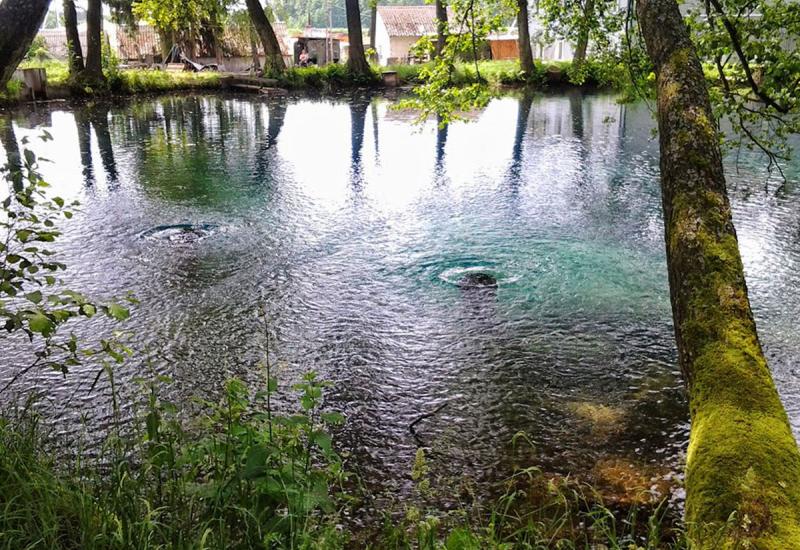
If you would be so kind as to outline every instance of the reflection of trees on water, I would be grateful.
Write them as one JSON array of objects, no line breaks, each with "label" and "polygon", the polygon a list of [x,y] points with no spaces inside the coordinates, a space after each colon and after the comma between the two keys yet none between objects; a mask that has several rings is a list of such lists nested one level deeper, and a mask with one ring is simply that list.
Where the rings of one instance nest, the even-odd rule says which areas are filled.
[{"label": "reflection of trees on water", "polygon": [[441,115],[437,115],[436,123],[437,125],[436,132],[436,144],[435,165],[434,176],[437,182],[441,181],[444,177],[444,164],[446,145],[448,136],[449,126],[448,124],[443,124]]},{"label": "reflection of trees on water", "polygon": [[18,144],[13,126],[13,122],[10,113],[0,117],[0,142],[6,154],[6,162],[13,168],[21,168],[21,158]]},{"label": "reflection of trees on water", "polygon": [[375,152],[375,161],[376,165],[380,165],[380,158],[379,135],[379,121],[377,105],[377,100],[372,100],[370,106],[371,104],[371,115],[373,130],[373,137]]},{"label": "reflection of trees on water", "polygon": [[351,175],[353,185],[357,187],[361,186],[363,178],[362,153],[367,110],[371,102],[368,97],[355,95],[349,103],[351,119]]},{"label": "reflection of trees on water", "polygon": [[84,183],[88,187],[93,187],[95,184],[93,162],[91,150],[91,129],[89,117],[86,108],[75,111],[74,117],[77,133],[77,139]]},{"label": "reflection of trees on water", "polygon": [[278,99],[268,103],[268,116],[266,129],[264,124],[262,104],[254,104],[254,123],[257,147],[255,154],[255,162],[254,173],[257,182],[265,182],[269,180],[269,160],[283,126],[287,107],[286,100]]},{"label": "reflection of trees on water", "polygon": [[518,108],[512,152],[508,181],[511,189],[514,193],[518,192],[521,182],[524,147],[524,142],[527,131],[533,100],[533,96],[532,92],[526,89],[522,96],[518,100]]},{"label": "reflection of trees on water", "polygon": [[109,116],[110,106],[106,102],[101,102],[88,108],[88,118],[92,125],[97,141],[102,163],[109,182],[113,185],[117,184],[118,176],[117,169],[112,144],[112,139],[109,126]]}]

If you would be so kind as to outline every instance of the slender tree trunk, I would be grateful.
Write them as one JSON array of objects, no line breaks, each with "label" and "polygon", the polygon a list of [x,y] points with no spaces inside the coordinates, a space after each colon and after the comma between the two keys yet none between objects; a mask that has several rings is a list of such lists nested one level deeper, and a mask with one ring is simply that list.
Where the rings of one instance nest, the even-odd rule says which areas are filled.
[{"label": "slender tree trunk", "polygon": [[589,23],[594,17],[594,10],[595,0],[585,0],[583,18],[581,23],[572,62],[572,68],[576,75],[585,62],[586,58],[589,39]]},{"label": "slender tree trunk", "polygon": [[24,57],[45,17],[51,0],[3,0],[0,4],[0,90],[4,90],[14,71]]},{"label": "slender tree trunk", "polygon": [[448,29],[448,19],[447,8],[444,0],[436,0],[435,4],[437,23],[437,39],[435,51],[436,57],[440,56],[446,44]]},{"label": "slender tree trunk", "polygon": [[[727,193],[716,126],[701,65],[675,0],[638,0],[637,13],[648,53],[656,69],[661,181],[670,290],[679,360],[687,385],[692,423],[686,469],[686,520],[690,537],[698,548],[800,548],[800,454],[759,343],[750,305]],[[715,527],[723,526],[733,512],[736,524],[721,539],[715,538]]]},{"label": "slender tree trunk", "polygon": [[373,52],[373,60],[377,60],[376,45],[376,36],[377,14],[377,0],[370,0],[370,16],[369,39],[369,47]]},{"label": "slender tree trunk", "polygon": [[81,72],[84,68],[84,63],[82,49],[80,41],[80,36],[78,31],[76,10],[74,0],[63,0],[64,22],[67,40],[69,71],[70,75],[74,76]]},{"label": "slender tree trunk", "polygon": [[349,50],[348,66],[352,74],[365,76],[370,74],[370,68],[364,52],[359,3],[359,0],[345,0],[346,15],[350,45]]},{"label": "slender tree trunk", "polygon": [[277,37],[259,1],[260,0],[246,0],[247,8],[252,22],[264,48],[265,56],[265,60],[264,67],[266,72],[273,73],[280,73],[284,71],[286,67]]},{"label": "slender tree trunk", "polygon": [[250,46],[252,59],[253,69],[256,74],[260,73],[261,69],[260,61],[258,51],[256,39],[256,33],[254,28],[251,23],[249,31],[250,41]]},{"label": "slender tree trunk", "polygon": [[535,71],[531,47],[529,28],[528,0],[517,0],[518,6],[518,12],[517,16],[518,26],[518,44],[521,70],[525,78],[528,79],[532,77]]},{"label": "slender tree trunk", "polygon": [[102,4],[101,0],[88,0],[87,19],[87,41],[85,67],[82,75],[84,80],[98,82],[104,80],[102,69]]}]

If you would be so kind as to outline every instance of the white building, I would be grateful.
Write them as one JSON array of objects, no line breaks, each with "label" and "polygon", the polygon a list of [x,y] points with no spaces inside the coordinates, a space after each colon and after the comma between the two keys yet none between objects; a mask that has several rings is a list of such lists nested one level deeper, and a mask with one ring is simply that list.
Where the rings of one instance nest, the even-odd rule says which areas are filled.
[{"label": "white building", "polygon": [[410,48],[423,36],[437,36],[437,25],[435,5],[424,5],[422,6],[377,6],[375,45],[379,64],[384,65],[408,63],[410,59]]}]

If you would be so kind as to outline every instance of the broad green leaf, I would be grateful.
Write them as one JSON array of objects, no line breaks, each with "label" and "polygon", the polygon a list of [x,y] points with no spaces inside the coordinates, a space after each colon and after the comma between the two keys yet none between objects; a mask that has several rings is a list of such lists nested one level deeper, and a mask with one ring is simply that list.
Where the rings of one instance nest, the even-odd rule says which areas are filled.
[{"label": "broad green leaf", "polygon": [[113,303],[108,306],[108,314],[113,318],[119,321],[123,321],[127,319],[130,315],[130,311],[116,303]]},{"label": "broad green leaf", "polygon": [[28,317],[29,328],[31,331],[47,336],[51,335],[55,328],[55,325],[51,319],[41,312],[37,312]]}]

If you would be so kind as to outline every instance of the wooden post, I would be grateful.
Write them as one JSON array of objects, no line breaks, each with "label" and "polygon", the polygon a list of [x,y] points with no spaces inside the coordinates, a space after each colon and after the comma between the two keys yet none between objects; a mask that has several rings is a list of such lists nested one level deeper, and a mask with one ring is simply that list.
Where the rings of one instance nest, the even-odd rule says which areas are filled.
[{"label": "wooden post", "polygon": [[38,99],[46,99],[47,95],[46,91],[47,85],[47,79],[46,70],[43,68],[27,68],[22,70],[23,76],[23,80],[26,86],[30,91],[31,99],[35,101]]}]

